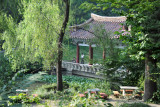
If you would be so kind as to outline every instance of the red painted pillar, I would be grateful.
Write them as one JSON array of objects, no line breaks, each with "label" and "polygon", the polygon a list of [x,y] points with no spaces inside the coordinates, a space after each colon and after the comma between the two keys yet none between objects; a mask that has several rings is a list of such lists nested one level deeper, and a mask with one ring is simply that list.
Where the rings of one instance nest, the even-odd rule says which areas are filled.
[{"label": "red painted pillar", "polygon": [[76,59],[76,63],[79,63],[79,46],[77,42],[77,52]]},{"label": "red painted pillar", "polygon": [[93,63],[93,47],[92,49],[91,45],[89,45],[89,65],[92,65]]}]

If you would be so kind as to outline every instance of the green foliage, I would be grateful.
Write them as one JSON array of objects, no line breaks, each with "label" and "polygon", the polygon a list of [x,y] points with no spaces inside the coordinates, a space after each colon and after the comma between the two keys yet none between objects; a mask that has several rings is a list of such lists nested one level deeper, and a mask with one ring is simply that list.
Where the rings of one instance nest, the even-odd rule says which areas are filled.
[{"label": "green foliage", "polygon": [[24,9],[23,16],[24,20],[22,21],[17,25],[13,23],[12,18],[8,18],[9,30],[5,31],[6,32],[2,35],[5,41],[3,48],[6,50],[6,54],[9,55],[9,59],[11,60],[14,70],[15,69],[20,66],[26,64],[28,61],[33,63],[34,62],[40,60],[38,59],[43,59],[43,63],[47,66],[54,63],[56,59],[57,54],[57,39],[60,29],[62,23],[61,18],[59,11],[58,4],[55,3],[57,2],[51,2],[50,0],[42,1],[37,0],[31,1],[25,1],[25,0],[22,2]]},{"label": "green foliage", "polygon": [[0,55],[0,75],[1,73],[0,78],[0,85],[1,89],[4,85],[5,84],[7,84],[10,79],[11,79],[13,74],[14,74],[12,71],[11,66],[7,58],[3,56],[5,55],[3,53],[1,50]]},{"label": "green foliage", "polygon": [[115,48],[117,47],[115,47],[118,42],[117,40],[113,40],[112,38],[113,36],[113,32],[107,32],[104,26],[105,25],[93,25],[93,33],[95,37],[93,41],[93,44],[94,42],[97,46],[102,48],[102,49],[105,53],[106,55],[107,53],[107,58],[112,57],[116,58],[115,57],[117,56],[117,52],[115,51],[119,50]]},{"label": "green foliage", "polygon": [[157,92],[155,92],[150,100],[150,102],[157,103],[157,104],[160,103],[160,91],[158,89]]},{"label": "green foliage", "polygon": [[[98,100],[96,100],[92,98],[82,98],[77,95],[76,94],[68,105],[67,107],[91,107],[95,106],[102,107],[105,105],[101,104],[104,102],[101,100],[96,99]],[[107,107],[109,107],[108,105]],[[110,107],[112,107],[111,105]]]},{"label": "green foliage", "polygon": [[[160,70],[157,67],[160,60],[160,45],[158,41],[160,40],[160,20],[159,16],[160,10],[159,4],[160,6],[160,1],[158,0],[140,0],[142,1],[136,0],[102,0],[104,1],[96,0],[91,0],[91,1],[99,3],[99,4],[94,6],[99,7],[106,9],[111,7],[115,9],[112,10],[118,13],[118,14],[122,16],[122,15],[127,17],[126,24],[124,25],[130,26],[131,24],[131,28],[130,35],[124,36],[121,35],[121,33],[119,33],[120,37],[120,41],[121,40],[127,45],[125,53],[129,55],[133,60],[138,61],[136,60],[141,61],[147,59],[149,63],[149,66],[150,70],[146,72],[148,72],[151,74],[149,79],[155,81],[157,80],[158,76],[153,74],[156,73]],[[107,4],[111,4],[112,5],[107,5]],[[151,84],[147,84],[145,85],[149,85]],[[93,5],[93,2],[92,4],[89,5]],[[135,76],[136,77],[137,73]]]},{"label": "green foliage", "polygon": [[53,98],[55,91],[54,93],[54,88],[56,88],[56,84],[50,84],[48,85],[44,85],[40,87],[32,92],[33,94],[37,94],[40,98],[45,99],[52,99],[52,96]]},{"label": "green foliage", "polygon": [[151,107],[149,105],[141,103],[135,103],[131,104],[125,103],[119,106],[122,107]]},{"label": "green foliage", "polygon": [[[108,79],[111,79],[113,77],[113,79],[116,79],[116,75],[114,75],[115,71],[120,67],[118,60],[110,58],[110,59],[107,58],[106,60],[103,61],[102,64],[103,64],[103,69],[102,69],[103,73],[108,77]],[[114,77],[113,76],[114,76]]]},{"label": "green foliage", "polygon": [[11,0],[1,0],[0,3],[0,11],[1,11],[7,14],[7,15],[11,15],[16,23],[20,21],[22,17],[22,13],[21,13],[23,9],[21,8],[23,8],[21,2],[21,0],[9,1]]},{"label": "green foliage", "polygon": [[141,75],[141,76],[138,81],[138,87],[142,90],[144,90],[144,86],[145,80],[144,79],[144,75]]},{"label": "green foliage", "polygon": [[[155,0],[154,2],[151,0],[145,1],[133,0],[135,1],[121,0],[113,0],[115,1],[107,0],[101,1],[101,2],[97,0],[92,0],[101,3],[99,4],[104,4],[108,2],[108,3],[112,3],[112,7],[120,8],[121,6],[125,7],[127,11],[126,11],[119,9],[118,12],[121,15],[123,15],[127,17],[126,25],[132,25],[131,36],[126,37],[122,36],[121,37],[122,41],[127,44],[127,53],[130,53],[133,58],[140,60],[140,59],[144,60],[145,54],[148,53],[150,54],[151,59],[156,60],[154,59],[159,59],[159,54],[157,53],[159,50],[157,46],[159,46],[159,43],[155,41],[159,40],[159,18],[157,17],[159,12],[159,0]],[[104,5],[103,5],[99,5],[101,6],[108,7]],[[156,24],[155,26],[155,22],[157,22]],[[152,52],[149,51],[152,50]]]},{"label": "green foliage", "polygon": [[2,50],[2,45],[4,41],[2,40],[2,36],[3,32],[7,29],[6,18],[5,17],[5,13],[1,12],[0,13],[0,50]]},{"label": "green foliage", "polygon": [[9,97],[11,100],[11,102],[8,102],[9,107],[11,105],[13,105],[17,103],[28,104],[35,103],[40,104],[41,99],[39,97],[27,96],[26,94],[22,93],[21,93],[17,96],[9,96]]},{"label": "green foliage", "polygon": [[120,62],[123,66],[125,68],[126,72],[125,78],[123,80],[123,85],[128,86],[141,86],[141,88],[145,86],[142,86],[144,81],[144,67],[145,65],[143,60],[139,60],[139,61],[133,59],[128,56],[128,53],[127,55],[124,51],[120,56],[121,56],[120,61]]},{"label": "green foliage", "polygon": [[[105,80],[100,80],[85,78],[74,76],[63,76],[63,81],[65,81],[69,84],[69,88],[72,88],[76,91],[84,92],[88,89],[91,89],[98,88],[102,91],[100,92],[104,92],[108,95],[110,95],[111,94],[110,85],[109,83],[104,81]],[[47,82],[50,83],[56,83],[56,76],[48,75],[44,75],[42,79],[41,77],[41,81]]]},{"label": "green foliage", "polygon": [[[98,5],[98,3],[92,1],[91,3],[93,3],[93,5],[87,5],[89,4],[83,5],[81,4],[83,4],[90,1],[91,0],[71,0],[71,5],[70,18],[69,25],[73,25],[80,24],[89,19],[90,17],[90,13],[93,13],[106,16],[106,15],[109,16],[113,15],[115,13],[111,12],[112,9],[103,10],[102,8],[95,8],[95,5]],[[90,10],[93,9],[95,10]]]},{"label": "green foliage", "polygon": [[[106,82],[102,80],[90,79],[81,77],[73,76],[63,76],[63,80],[66,80],[63,83],[65,88],[66,85],[64,84],[68,84],[67,86],[67,88],[69,84],[69,88],[65,89],[61,92],[57,91],[54,89],[56,85],[56,80],[55,76],[48,75],[44,75],[42,79],[40,80],[52,83],[54,82],[54,84],[44,85],[43,86],[36,89],[33,93],[37,93],[40,98],[45,99],[60,100],[60,102],[58,103],[60,106],[64,106],[68,105],[69,106],[74,104],[79,105],[90,105],[101,104],[102,101],[101,100],[97,100],[93,99],[85,98],[85,100],[80,98],[78,95],[79,95],[79,92],[83,92],[83,93],[89,89],[99,88],[102,91],[100,92],[104,92],[108,95],[112,94],[111,93],[111,90],[108,88],[110,87],[109,83]],[[50,78],[52,78],[53,79],[48,79]],[[45,79],[46,77],[47,79]],[[51,81],[52,80],[54,81]],[[51,90],[48,90],[49,89]]]},{"label": "green foliage", "polygon": [[88,13],[83,11],[83,10],[78,7],[86,0],[78,0],[74,1],[76,0],[71,0],[70,3],[71,3],[71,7],[70,16],[69,25],[74,25],[79,24],[83,22],[88,19],[89,19],[90,15],[89,11]]}]

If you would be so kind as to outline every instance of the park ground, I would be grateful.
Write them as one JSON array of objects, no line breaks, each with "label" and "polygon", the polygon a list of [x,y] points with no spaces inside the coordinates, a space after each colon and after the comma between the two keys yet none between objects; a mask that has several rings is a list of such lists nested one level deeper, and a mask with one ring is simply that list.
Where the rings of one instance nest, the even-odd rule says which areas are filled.
[{"label": "park ground", "polygon": [[[14,90],[19,89],[28,89],[27,96],[34,96],[41,99],[39,104],[37,104],[37,102],[30,104],[26,106],[33,107],[80,107],[88,105],[90,107],[96,106],[101,107],[129,107],[125,105],[122,104],[140,104],[140,106],[141,107],[150,107],[148,106],[155,107],[160,107],[160,105],[156,104],[146,103],[141,100],[136,99],[120,98],[116,98],[114,97],[112,91],[114,91],[110,89],[111,83],[100,80],[99,79],[87,78],[75,76],[64,75],[63,78],[64,82],[70,86],[64,85],[65,89],[61,92],[56,92],[52,89],[56,86],[56,76],[54,75],[47,75],[49,74],[42,72],[38,72],[40,73],[22,75],[23,74],[16,78],[16,81],[13,88],[6,95],[5,93],[1,95],[1,98],[4,99],[9,96],[16,96],[17,92]],[[85,93],[86,89],[91,89],[95,88],[98,88],[102,91],[99,91],[105,93],[109,96],[108,97],[107,99],[97,98],[99,99],[91,98],[86,98],[88,97],[81,98],[78,93]],[[12,107],[21,107],[25,106],[25,105],[14,103]],[[112,104],[114,106],[109,106],[108,104]],[[135,107],[139,107],[139,106],[132,106]]]}]

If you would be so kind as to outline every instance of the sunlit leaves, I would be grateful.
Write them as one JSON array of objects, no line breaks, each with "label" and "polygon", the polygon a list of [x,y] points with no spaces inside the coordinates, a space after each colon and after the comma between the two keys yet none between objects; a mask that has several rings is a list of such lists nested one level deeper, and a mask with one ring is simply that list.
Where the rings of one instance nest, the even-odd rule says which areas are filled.
[{"label": "sunlit leaves", "polygon": [[56,59],[57,55],[57,40],[62,23],[62,16],[60,16],[60,11],[57,3],[54,2],[50,0],[34,0],[30,1],[24,0],[22,2],[24,9],[23,15],[23,19],[17,26],[12,20],[12,18],[7,18],[8,22],[9,30],[4,33],[4,38],[5,42],[4,47],[6,51],[6,53],[10,54],[11,50],[13,52],[12,55],[12,62],[14,62],[15,66],[18,66],[18,62],[22,64],[26,62],[24,61],[29,61],[33,62],[39,58],[43,58],[44,60],[44,64],[47,65],[54,62]]}]

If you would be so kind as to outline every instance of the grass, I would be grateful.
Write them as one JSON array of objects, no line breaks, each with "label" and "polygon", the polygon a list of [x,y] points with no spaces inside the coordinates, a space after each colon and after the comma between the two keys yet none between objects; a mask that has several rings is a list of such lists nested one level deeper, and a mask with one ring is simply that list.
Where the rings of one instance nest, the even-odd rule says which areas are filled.
[{"label": "grass", "polygon": [[[111,94],[110,85],[108,82],[102,81],[104,80],[86,78],[74,76],[66,76],[68,75],[63,76],[64,84],[65,84],[64,86],[68,84],[69,86],[61,92],[57,91],[55,93],[54,87],[57,86],[56,83],[56,76],[52,75],[42,75],[38,73],[39,74],[30,74],[24,75],[16,79],[15,86],[14,90],[19,89],[27,89],[29,90],[28,95],[37,94],[41,99],[45,100],[47,99],[52,101],[56,101],[59,106],[67,106],[71,104],[72,103],[80,103],[76,101],[80,101],[82,100],[79,96],[78,97],[79,93],[83,93],[89,89],[98,88],[102,91],[100,92],[104,92],[109,95]],[[85,100],[88,102],[83,102],[83,104],[91,101],[88,99]],[[12,93],[12,95],[15,94],[17,93]],[[77,100],[75,101],[75,97]]]},{"label": "grass", "polygon": [[[87,78],[75,76],[69,76],[65,75],[67,76],[63,76],[63,81],[66,81],[69,85],[70,86],[76,88],[78,88],[78,91],[83,92],[87,90],[88,89],[98,88],[101,89],[101,90],[109,95],[111,94],[110,85],[109,83],[104,81],[105,80],[95,79]],[[50,75],[44,75],[42,79],[41,80],[46,82],[49,83],[56,83],[56,76]]]}]

